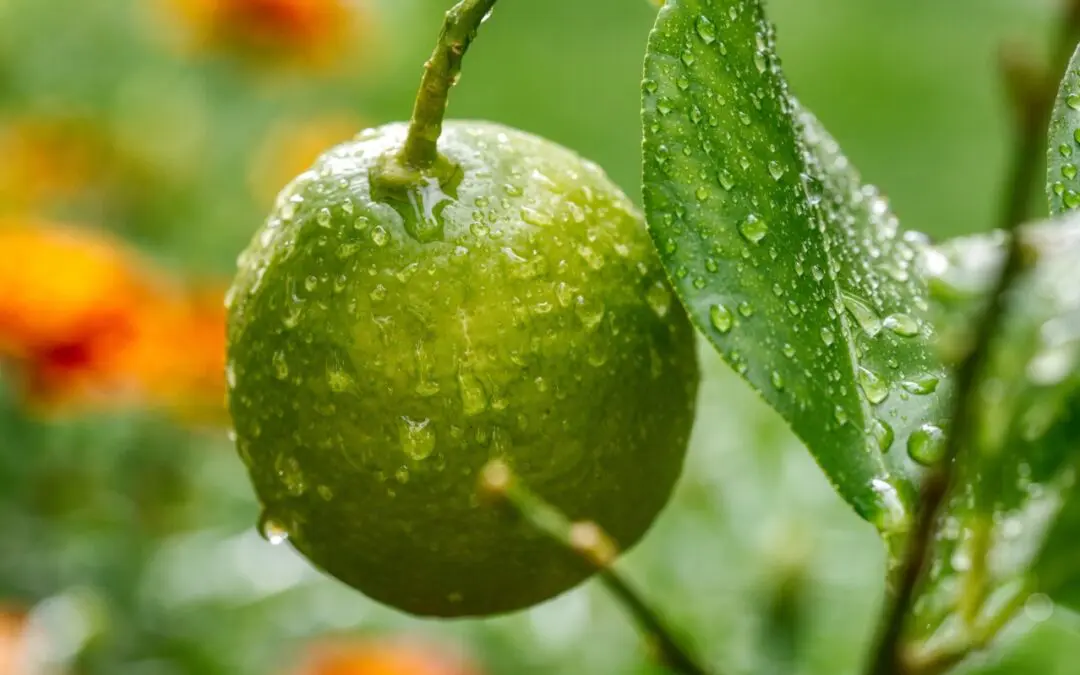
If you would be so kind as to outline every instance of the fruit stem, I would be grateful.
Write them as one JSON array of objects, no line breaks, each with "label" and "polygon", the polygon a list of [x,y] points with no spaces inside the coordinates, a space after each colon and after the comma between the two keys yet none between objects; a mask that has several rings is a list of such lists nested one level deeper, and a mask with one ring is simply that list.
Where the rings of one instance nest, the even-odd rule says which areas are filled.
[{"label": "fruit stem", "polygon": [[447,12],[435,49],[427,62],[413,111],[405,144],[399,156],[400,161],[407,167],[421,171],[429,168],[437,161],[437,142],[441,132],[450,90],[459,77],[463,58],[479,27],[489,16],[497,0],[462,0]]},{"label": "fruit stem", "polygon": [[680,643],[675,634],[658,613],[615,567],[618,550],[615,543],[605,531],[592,521],[572,521],[561,511],[520,483],[504,461],[494,460],[485,465],[481,475],[480,486],[485,493],[503,500],[516,510],[526,522],[564,548],[575,553],[596,570],[608,591],[624,606],[651,641],[662,664],[669,669],[682,675],[706,675],[707,671],[697,661]]}]

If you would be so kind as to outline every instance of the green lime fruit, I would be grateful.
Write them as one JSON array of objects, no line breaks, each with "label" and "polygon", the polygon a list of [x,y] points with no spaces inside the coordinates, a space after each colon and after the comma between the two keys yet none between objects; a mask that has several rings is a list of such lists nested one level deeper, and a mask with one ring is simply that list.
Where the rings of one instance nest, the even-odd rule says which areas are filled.
[{"label": "green lime fruit", "polygon": [[239,449],[263,506],[266,526],[327,572],[377,600],[416,615],[489,615],[531,606],[577,585],[590,574],[581,562],[498,504],[483,499],[477,486],[483,467],[493,459],[505,460],[517,479],[574,519],[594,519],[624,548],[639,540],[665,504],[680,472],[692,423],[698,374],[692,327],[669,287],[642,220],[629,201],[597,166],[543,139],[489,123],[447,122],[438,143],[444,176],[401,191],[380,188],[382,163],[404,144],[407,126],[396,124],[367,131],[328,152],[281,193],[273,212],[242,257],[229,300],[229,398]]}]

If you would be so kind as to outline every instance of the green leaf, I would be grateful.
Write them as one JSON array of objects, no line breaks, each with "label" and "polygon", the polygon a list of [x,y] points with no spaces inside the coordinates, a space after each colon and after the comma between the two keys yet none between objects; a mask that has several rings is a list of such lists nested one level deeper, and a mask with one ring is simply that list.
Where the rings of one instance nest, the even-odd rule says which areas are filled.
[{"label": "green leaf", "polygon": [[937,421],[943,373],[930,347],[931,326],[925,321],[926,290],[911,264],[923,242],[920,237],[901,234],[886,202],[873,187],[865,186],[830,136],[789,97],[760,4],[747,0],[670,0],[659,14],[647,51],[643,86],[644,198],[649,227],[677,292],[698,327],[729,363],[783,416],[808,447],[838,491],[863,516],[887,532],[904,530],[909,522],[918,468],[901,450],[924,423]]},{"label": "green leaf", "polygon": [[1061,83],[1053,110],[1049,128],[1047,189],[1051,214],[1058,214],[1080,207],[1080,177],[1077,172],[1080,159],[1080,47],[1071,59]]},{"label": "green leaf", "polygon": [[[933,553],[931,575],[915,608],[920,637],[937,644],[977,643],[991,636],[1031,593],[1040,591],[1080,609],[1080,542],[1075,535],[1080,515],[1080,491],[1074,485],[1080,453],[1080,283],[1080,218],[1073,216],[1069,220],[1028,226],[1020,231],[1029,266],[1008,293],[1006,319],[992,341],[982,386],[978,389],[977,414],[971,447],[965,448],[957,467],[959,488],[950,496]],[[924,255],[923,262],[928,275],[944,354],[964,354],[1002,262],[1006,240],[1000,233],[953,240]]]}]

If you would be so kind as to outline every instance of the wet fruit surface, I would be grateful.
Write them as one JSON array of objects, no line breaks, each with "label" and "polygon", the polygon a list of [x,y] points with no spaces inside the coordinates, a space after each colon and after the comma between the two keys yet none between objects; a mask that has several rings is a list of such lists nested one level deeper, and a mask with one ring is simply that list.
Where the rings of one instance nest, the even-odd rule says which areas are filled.
[{"label": "wet fruit surface", "polygon": [[679,473],[691,425],[698,376],[692,329],[666,283],[644,225],[631,204],[594,165],[542,139],[491,124],[449,122],[439,142],[440,151],[459,168],[447,180],[387,196],[372,188],[368,177],[379,159],[404,141],[404,125],[382,126],[330,151],[282,192],[274,212],[243,255],[230,302],[228,379],[238,446],[265,509],[262,528],[273,541],[286,539],[323,569],[382,602],[416,614],[449,616],[490,614],[523,608],[565,591],[589,575],[580,562],[477,493],[479,471],[490,459],[504,459],[523,482],[574,518],[594,518],[625,548],[638,541],[662,508]]}]

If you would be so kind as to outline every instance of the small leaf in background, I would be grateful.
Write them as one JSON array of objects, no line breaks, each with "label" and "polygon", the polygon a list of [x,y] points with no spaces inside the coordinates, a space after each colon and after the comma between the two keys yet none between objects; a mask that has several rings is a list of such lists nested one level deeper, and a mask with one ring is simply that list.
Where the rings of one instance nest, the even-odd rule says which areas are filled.
[{"label": "small leaf in background", "polygon": [[[1023,606],[1046,602],[1046,595],[1080,609],[1080,545],[1075,538],[1075,519],[1080,512],[1080,494],[1075,479],[1080,453],[1080,295],[1080,219],[1029,225],[1019,230],[1030,266],[1006,295],[1007,317],[992,343],[976,405],[977,416],[973,442],[962,457],[956,484],[965,486],[949,497],[932,556],[931,570],[916,606],[913,628],[928,652],[978,646]],[[925,253],[924,265],[931,275],[935,313],[946,355],[964,354],[975,322],[995,281],[1004,255],[1005,238],[997,233],[954,240]]]},{"label": "small leaf in background", "polygon": [[[1080,549],[1073,534],[1080,519],[1080,490],[1075,484],[1080,455],[1080,292],[1080,220],[1068,213],[1080,206],[1075,153],[1080,150],[1080,49],[1068,64],[1053,107],[1048,133],[1048,198],[1051,212],[1061,219],[1019,228],[1028,267],[1007,292],[1004,323],[992,342],[979,389],[972,446],[963,450],[955,484],[965,487],[949,497],[931,557],[930,573],[915,607],[914,631],[928,653],[952,650],[958,653],[989,639],[1025,602],[1046,597],[1080,610]],[[953,240],[923,254],[922,265],[929,279],[943,360],[956,362],[968,353],[990,292],[998,277],[1008,241],[1001,231]]]},{"label": "small leaf in background", "polygon": [[1077,170],[1080,165],[1080,48],[1072,58],[1061,83],[1049,126],[1047,190],[1051,213],[1056,214],[1080,207],[1080,177]]},{"label": "small leaf in background", "polygon": [[772,47],[772,35],[758,2],[743,0],[675,0],[661,9],[647,52],[643,87],[644,157],[644,199],[651,232],[678,293],[694,321],[724,357],[783,416],[809,448],[840,494],[862,515],[886,532],[906,529],[914,498],[913,481],[919,470],[902,449],[938,423],[937,399],[943,374],[929,348],[931,329],[925,318],[925,288],[912,266],[922,239],[901,234],[885,200],[871,187],[864,185],[832,139],[790,99]]}]

